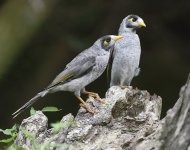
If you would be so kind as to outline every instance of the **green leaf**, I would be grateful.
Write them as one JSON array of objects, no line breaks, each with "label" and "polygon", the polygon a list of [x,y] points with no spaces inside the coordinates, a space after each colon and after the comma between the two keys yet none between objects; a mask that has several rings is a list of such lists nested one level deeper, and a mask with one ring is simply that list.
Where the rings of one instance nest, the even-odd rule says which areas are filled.
[{"label": "green leaf", "polygon": [[0,132],[4,133],[3,134],[11,136],[10,138],[0,140],[0,143],[9,143],[13,141],[16,137],[17,133],[17,128],[15,124],[11,129],[6,129],[4,130],[0,129]]},{"label": "green leaf", "polygon": [[56,112],[62,110],[55,107],[44,107],[42,110],[42,112]]},{"label": "green leaf", "polygon": [[14,144],[13,144],[6,149],[8,150],[26,150],[22,147],[19,147]]},{"label": "green leaf", "polygon": [[13,141],[14,139],[14,137],[10,137],[10,138],[0,140],[1,143],[9,143]]},{"label": "green leaf", "polygon": [[17,133],[16,125],[15,125],[10,129],[6,129],[4,130],[0,129],[0,132],[2,132],[6,135],[15,136],[15,133]]},{"label": "green leaf", "polygon": [[62,122],[58,122],[56,123],[51,123],[50,126],[53,127],[53,131],[56,132],[58,132],[62,127],[63,129],[64,125]]},{"label": "green leaf", "polygon": [[30,110],[30,115],[34,115],[36,112],[36,111],[32,106]]}]

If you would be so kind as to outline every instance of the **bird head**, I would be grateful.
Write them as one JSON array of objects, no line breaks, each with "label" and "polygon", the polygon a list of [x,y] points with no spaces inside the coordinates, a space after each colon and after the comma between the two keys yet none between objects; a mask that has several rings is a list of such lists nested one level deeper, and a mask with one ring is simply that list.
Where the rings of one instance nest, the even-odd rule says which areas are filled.
[{"label": "bird head", "polygon": [[136,29],[137,28],[146,27],[145,23],[144,23],[143,19],[136,15],[129,15],[124,19],[125,21],[125,27],[127,28],[131,28]]},{"label": "bird head", "polygon": [[101,43],[101,48],[105,50],[106,51],[112,50],[111,49],[114,45],[116,41],[124,37],[122,36],[108,35],[102,37],[99,39],[100,45]]}]

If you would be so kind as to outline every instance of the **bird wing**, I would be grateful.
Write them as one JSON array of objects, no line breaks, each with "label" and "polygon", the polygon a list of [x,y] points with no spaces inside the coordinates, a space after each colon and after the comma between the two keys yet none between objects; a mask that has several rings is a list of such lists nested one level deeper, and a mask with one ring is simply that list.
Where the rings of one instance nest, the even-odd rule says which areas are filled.
[{"label": "bird wing", "polygon": [[85,57],[81,59],[73,59],[73,61],[66,66],[65,70],[60,73],[46,89],[49,89],[53,87],[70,81],[70,80],[78,78],[82,76],[87,73],[95,66],[96,58],[95,56],[91,56],[89,57]]},{"label": "bird wing", "polygon": [[107,78],[107,83],[108,87],[110,87],[111,73],[112,66],[114,55],[114,47],[111,51],[108,63],[106,70]]},{"label": "bird wing", "polygon": [[65,69],[69,68],[73,66],[78,65],[78,63],[85,63],[83,62],[88,61],[88,59],[95,59],[92,57],[97,57],[93,54],[92,53],[90,50],[90,49],[91,48],[87,49],[78,54],[71,62],[66,65]]}]

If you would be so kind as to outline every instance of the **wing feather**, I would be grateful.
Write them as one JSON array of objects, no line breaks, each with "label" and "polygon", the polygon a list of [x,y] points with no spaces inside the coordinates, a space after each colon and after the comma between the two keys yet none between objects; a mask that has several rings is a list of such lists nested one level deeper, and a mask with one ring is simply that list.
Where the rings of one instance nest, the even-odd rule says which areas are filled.
[{"label": "wing feather", "polygon": [[110,87],[111,75],[112,64],[114,57],[114,53],[115,55],[114,47],[111,51],[110,56],[106,70],[107,82],[107,86]]},{"label": "wing feather", "polygon": [[86,58],[81,59],[83,60],[77,59],[76,58],[74,63],[70,63],[70,64],[66,66],[65,70],[60,73],[46,89],[52,88],[53,87],[67,82],[73,79],[78,78],[82,76],[91,70],[95,65],[96,57],[93,56]]}]

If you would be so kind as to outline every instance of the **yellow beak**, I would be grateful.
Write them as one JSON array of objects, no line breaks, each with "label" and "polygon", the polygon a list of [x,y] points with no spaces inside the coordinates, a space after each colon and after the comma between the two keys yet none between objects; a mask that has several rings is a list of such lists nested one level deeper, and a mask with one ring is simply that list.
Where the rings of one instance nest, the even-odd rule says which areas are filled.
[{"label": "yellow beak", "polygon": [[112,40],[116,41],[124,37],[122,36],[114,36],[116,37]]},{"label": "yellow beak", "polygon": [[137,24],[141,27],[146,27],[146,24],[142,21]]}]

